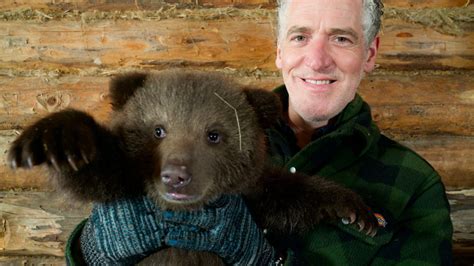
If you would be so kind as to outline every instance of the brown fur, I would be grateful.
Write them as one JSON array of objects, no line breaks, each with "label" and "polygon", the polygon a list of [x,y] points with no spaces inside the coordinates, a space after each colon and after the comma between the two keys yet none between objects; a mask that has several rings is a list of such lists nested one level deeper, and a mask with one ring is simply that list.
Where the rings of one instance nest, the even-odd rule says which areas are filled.
[{"label": "brown fur", "polygon": [[[114,111],[109,126],[98,125],[88,114],[79,111],[69,110],[50,115],[25,130],[13,144],[9,153],[9,161],[14,168],[47,163],[55,180],[62,189],[82,200],[107,201],[122,197],[131,197],[145,193],[163,209],[187,209],[198,208],[224,194],[239,194],[243,195],[258,225],[278,235],[301,234],[310,229],[323,219],[336,219],[356,213],[369,231],[375,227],[376,222],[359,196],[349,190],[320,178],[288,173],[265,165],[266,153],[264,128],[271,126],[278,118],[280,113],[279,99],[273,94],[267,91],[246,88],[218,74],[187,71],[166,71],[152,74],[135,73],[118,76],[111,81],[110,92]],[[179,265],[193,265],[200,261],[207,262],[203,256],[215,256],[207,253],[163,249],[144,262],[151,263],[167,263]],[[187,200],[169,199],[170,192],[195,196]],[[210,141],[217,133],[220,137],[218,144]],[[233,108],[237,109],[240,133]],[[165,184],[165,175],[170,183],[178,187]]]}]

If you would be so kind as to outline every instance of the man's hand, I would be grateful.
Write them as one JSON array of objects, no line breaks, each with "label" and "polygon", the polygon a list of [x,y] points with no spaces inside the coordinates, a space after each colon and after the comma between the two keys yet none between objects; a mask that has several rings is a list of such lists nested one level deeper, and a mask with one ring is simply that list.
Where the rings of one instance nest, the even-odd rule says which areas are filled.
[{"label": "man's hand", "polygon": [[161,223],[160,212],[154,204],[145,197],[130,199],[125,199],[104,203],[96,204],[88,221],[83,230],[80,240],[82,253],[87,264],[94,265],[127,265],[136,263],[154,251],[159,250],[162,246],[162,239],[164,236]]},{"label": "man's hand", "polygon": [[215,202],[199,210],[184,212],[186,211],[177,211],[173,212],[169,211],[163,213],[163,218],[169,229],[165,239],[166,244],[173,247],[201,251],[206,251],[215,253],[223,259],[225,263],[229,264],[248,265],[270,265],[276,258],[276,253],[273,247],[267,241],[264,237],[263,233],[257,226],[253,220],[244,202],[240,196],[224,196]]}]

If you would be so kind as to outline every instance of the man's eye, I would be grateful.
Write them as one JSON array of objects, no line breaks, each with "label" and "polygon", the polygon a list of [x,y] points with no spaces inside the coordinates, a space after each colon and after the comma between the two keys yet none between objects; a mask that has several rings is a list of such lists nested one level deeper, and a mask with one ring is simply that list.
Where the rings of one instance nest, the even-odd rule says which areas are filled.
[{"label": "man's eye", "polygon": [[306,37],[302,35],[297,35],[291,38],[292,41],[301,42],[307,39],[306,38]]},{"label": "man's eye", "polygon": [[341,36],[339,36],[335,38],[335,41],[338,43],[352,43],[352,42],[349,38]]}]

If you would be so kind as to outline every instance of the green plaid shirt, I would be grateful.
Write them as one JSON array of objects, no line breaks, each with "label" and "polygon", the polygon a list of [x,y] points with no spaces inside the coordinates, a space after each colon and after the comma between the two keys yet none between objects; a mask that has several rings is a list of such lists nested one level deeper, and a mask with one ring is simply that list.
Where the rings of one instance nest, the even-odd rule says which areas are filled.
[{"label": "green plaid shirt", "polygon": [[[445,193],[445,189],[437,172],[422,158],[414,152],[382,135],[372,121],[369,107],[358,94],[355,99],[335,118],[324,128],[315,133],[311,142],[302,149],[298,148],[293,132],[283,123],[268,131],[271,163],[289,169],[293,167],[298,171],[311,175],[318,175],[347,186],[360,194],[373,211],[382,215],[387,222],[386,227],[379,230],[377,236],[371,238],[360,232],[352,225],[334,224],[322,224],[302,238],[295,237],[283,240],[289,249],[287,264],[300,265],[446,265],[452,264],[452,225],[449,206]],[[276,89],[286,108],[288,104],[288,97],[285,86]]]}]

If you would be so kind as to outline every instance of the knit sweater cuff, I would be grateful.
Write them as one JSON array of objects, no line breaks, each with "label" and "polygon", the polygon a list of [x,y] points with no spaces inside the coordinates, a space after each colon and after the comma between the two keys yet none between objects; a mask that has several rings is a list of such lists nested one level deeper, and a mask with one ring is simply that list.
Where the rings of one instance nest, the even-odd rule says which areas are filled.
[{"label": "knit sweater cuff", "polygon": [[76,226],[69,236],[69,237],[66,244],[65,250],[65,254],[66,264],[70,266],[80,265],[83,260],[82,255],[80,252],[76,252],[79,250],[78,243],[79,245],[79,240],[83,229],[88,219],[84,219],[83,221]]}]

